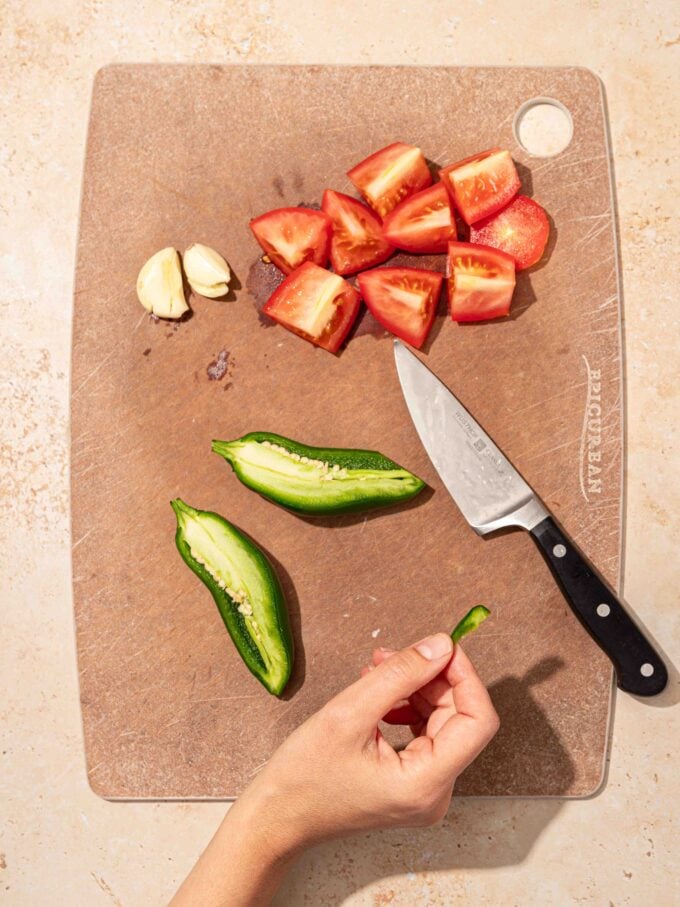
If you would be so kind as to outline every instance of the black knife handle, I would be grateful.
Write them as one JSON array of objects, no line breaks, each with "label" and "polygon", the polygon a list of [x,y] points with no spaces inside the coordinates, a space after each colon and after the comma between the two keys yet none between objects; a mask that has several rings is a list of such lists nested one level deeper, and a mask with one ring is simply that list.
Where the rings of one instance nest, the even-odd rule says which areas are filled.
[{"label": "black knife handle", "polygon": [[667,684],[668,674],[663,661],[612,591],[594,568],[550,515],[530,531],[573,611],[596,642],[613,663],[616,671],[618,688],[638,696],[652,696],[661,692]]}]

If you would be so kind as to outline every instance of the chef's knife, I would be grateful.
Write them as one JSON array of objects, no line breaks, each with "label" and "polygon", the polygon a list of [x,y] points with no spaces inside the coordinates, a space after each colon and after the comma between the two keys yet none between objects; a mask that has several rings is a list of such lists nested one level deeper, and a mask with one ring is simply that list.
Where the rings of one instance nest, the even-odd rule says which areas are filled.
[{"label": "chef's knife", "polygon": [[661,658],[629,615],[615,594],[557,523],[533,490],[465,408],[435,375],[399,341],[395,341],[395,359],[403,393],[419,437],[441,479],[470,526],[481,536],[507,526],[521,527],[530,532],[575,614],[615,667],[618,687],[639,697],[659,694],[667,684],[667,670]]}]

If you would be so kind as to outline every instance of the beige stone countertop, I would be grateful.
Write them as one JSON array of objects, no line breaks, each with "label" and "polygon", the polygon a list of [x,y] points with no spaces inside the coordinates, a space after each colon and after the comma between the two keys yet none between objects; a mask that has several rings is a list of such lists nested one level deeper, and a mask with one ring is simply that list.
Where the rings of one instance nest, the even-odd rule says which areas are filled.
[{"label": "beige stone countertop", "polygon": [[[93,795],[86,781],[79,709],[71,598],[68,469],[68,418],[72,287],[82,165],[93,75],[104,63],[148,61],[293,63],[585,65],[602,77],[607,92],[618,196],[624,293],[628,436],[625,595],[676,663],[680,663],[678,424],[678,200],[678,74],[680,70],[680,7],[671,1],[573,0],[569,3],[540,0],[447,2],[216,0],[85,0],[7,0],[0,11],[0,274],[0,490],[0,575],[3,625],[0,862],[0,904],[23,905],[144,905],[165,903],[210,836],[226,807],[219,803],[108,803]],[[670,689],[651,705],[618,694],[607,785],[589,801],[473,800],[455,802],[442,828],[378,833],[319,847],[300,860],[276,901],[280,905],[488,905],[492,907],[571,905],[670,907],[680,904],[678,861],[680,789],[676,752],[679,739],[678,674],[673,671]]]}]

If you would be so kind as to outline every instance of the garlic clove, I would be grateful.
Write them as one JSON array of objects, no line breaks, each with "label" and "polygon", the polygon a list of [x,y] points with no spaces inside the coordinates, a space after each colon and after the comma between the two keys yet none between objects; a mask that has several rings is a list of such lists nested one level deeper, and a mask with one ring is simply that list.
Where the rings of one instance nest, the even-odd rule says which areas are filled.
[{"label": "garlic clove", "polygon": [[161,318],[178,319],[189,309],[184,296],[181,268],[179,253],[173,247],[167,247],[154,254],[142,267],[137,278],[137,294],[140,302],[147,311]]},{"label": "garlic clove", "polygon": [[216,284],[211,286],[207,286],[194,282],[190,282],[192,290],[202,296],[210,298],[217,298],[225,295],[228,291],[228,283]]},{"label": "garlic clove", "polygon": [[210,298],[215,298],[225,295],[228,291],[228,286],[231,279],[231,272],[228,264],[220,254],[208,246],[196,243],[191,245],[185,252],[183,258],[184,270],[189,283],[193,290],[203,296]]}]

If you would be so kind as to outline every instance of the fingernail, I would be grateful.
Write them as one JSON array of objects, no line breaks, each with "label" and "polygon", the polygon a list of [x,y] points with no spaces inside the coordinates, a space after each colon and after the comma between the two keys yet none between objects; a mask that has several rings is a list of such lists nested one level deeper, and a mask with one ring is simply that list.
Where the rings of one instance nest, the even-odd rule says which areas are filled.
[{"label": "fingernail", "polygon": [[452,649],[452,642],[449,636],[442,633],[428,637],[415,645],[415,649],[422,655],[429,660],[435,660],[451,653]]}]

